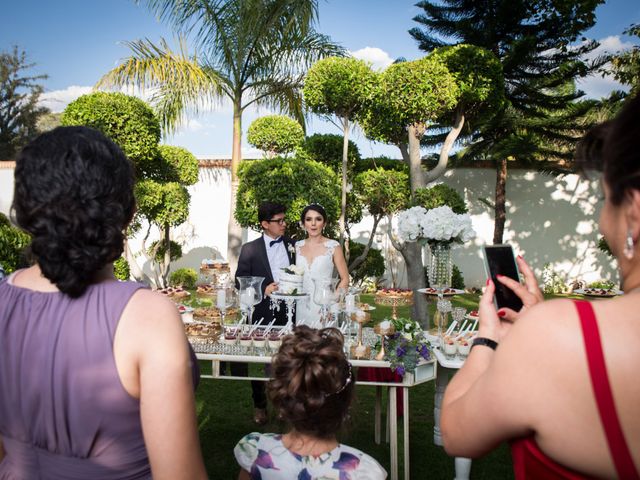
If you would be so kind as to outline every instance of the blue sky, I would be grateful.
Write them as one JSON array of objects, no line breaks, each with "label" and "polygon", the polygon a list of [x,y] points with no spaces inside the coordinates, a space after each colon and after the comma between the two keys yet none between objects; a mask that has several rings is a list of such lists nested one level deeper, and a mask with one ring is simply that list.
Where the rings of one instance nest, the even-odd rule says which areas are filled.
[{"label": "blue sky", "polygon": [[[155,42],[161,37],[173,39],[172,31],[156,20],[148,10],[130,0],[21,0],[8,2],[3,7],[3,25],[0,29],[0,49],[5,51],[16,45],[27,52],[29,60],[38,64],[31,72],[48,74],[49,78],[44,83],[45,89],[44,102],[54,111],[61,111],[68,102],[89,91],[99,78],[130,53],[121,41],[148,38]],[[318,29],[359,57],[373,62],[374,66],[385,67],[396,57],[415,59],[424,55],[406,31],[416,25],[411,19],[421,11],[414,6],[417,0],[320,0],[320,15]],[[217,111],[190,118],[179,132],[164,141],[186,147],[199,157],[229,157],[231,150],[231,111],[228,105],[222,105]],[[631,23],[640,23],[640,0],[610,0],[596,9],[597,23],[584,36],[601,41],[603,49],[613,51],[630,47],[636,41],[621,34]],[[360,132],[354,131],[353,136],[364,156],[384,154],[398,158],[397,149],[366,140]],[[594,77],[579,85],[591,97],[601,97],[617,86],[611,79]],[[340,133],[337,128],[314,117],[308,126],[308,133]],[[268,111],[246,111],[242,127],[245,132],[252,120]],[[256,152],[243,141],[243,156],[255,156]]]}]

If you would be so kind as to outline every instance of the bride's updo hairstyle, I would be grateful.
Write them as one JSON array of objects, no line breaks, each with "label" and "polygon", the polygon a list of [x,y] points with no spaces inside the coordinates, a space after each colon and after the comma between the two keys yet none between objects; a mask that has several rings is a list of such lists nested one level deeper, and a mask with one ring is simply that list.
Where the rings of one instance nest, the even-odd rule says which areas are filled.
[{"label": "bride's updo hairstyle", "polygon": [[119,147],[98,131],[85,127],[59,127],[37,137],[17,155],[15,173],[15,192],[12,206],[17,224],[33,236],[30,251],[46,278],[56,285],[59,290],[72,297],[80,296],[102,268],[119,257],[123,251],[124,231],[135,211],[133,166]]},{"label": "bride's updo hairstyle", "polygon": [[350,366],[343,352],[343,337],[340,331],[334,328],[318,330],[303,326],[299,326],[294,329],[293,333],[284,337],[281,346],[272,363],[272,377],[268,384],[269,396],[279,417],[291,425],[296,431],[320,438],[331,437],[339,431],[348,414],[348,410],[353,396],[355,380]]},{"label": "bride's updo hairstyle", "polygon": [[300,219],[301,224],[304,224],[305,219],[306,215],[309,211],[315,211],[321,215],[325,223],[327,222],[327,215],[325,209],[321,205],[316,203],[313,203],[306,206],[302,211]]}]

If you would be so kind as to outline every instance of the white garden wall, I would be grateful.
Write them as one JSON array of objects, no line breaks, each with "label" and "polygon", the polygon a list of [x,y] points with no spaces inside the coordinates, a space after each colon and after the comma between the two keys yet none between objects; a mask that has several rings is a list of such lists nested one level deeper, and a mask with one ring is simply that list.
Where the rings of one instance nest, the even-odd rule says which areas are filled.
[{"label": "white garden wall", "polygon": [[[535,269],[540,279],[544,264],[551,263],[555,271],[570,281],[580,279],[589,282],[603,278],[618,281],[614,263],[596,249],[599,206],[596,180],[581,180],[575,174],[558,178],[531,171],[515,169],[509,172],[507,186],[507,222],[504,237]],[[174,269],[185,266],[197,268],[203,258],[225,258],[227,246],[226,231],[229,213],[230,175],[227,161],[201,161],[199,180],[197,184],[189,188],[191,196],[191,209],[188,222],[174,231],[174,238],[183,244],[184,257],[174,264]],[[463,272],[467,286],[481,286],[485,282],[480,246],[492,242],[493,228],[493,210],[477,199],[484,198],[493,201],[495,174],[494,170],[461,168],[448,170],[443,181],[460,192],[467,200],[478,237],[467,245],[454,247],[453,260]],[[13,193],[13,162],[0,162],[0,211],[8,214]],[[389,243],[385,234],[378,234],[374,243],[395,266],[391,269],[399,286],[404,286],[406,282],[401,258]],[[371,219],[366,219],[352,230],[353,236],[358,241],[366,241],[371,227]],[[140,235],[132,243],[133,249],[140,249]],[[247,232],[245,240],[255,238],[256,232]],[[379,232],[387,232],[384,222],[379,228]]]}]

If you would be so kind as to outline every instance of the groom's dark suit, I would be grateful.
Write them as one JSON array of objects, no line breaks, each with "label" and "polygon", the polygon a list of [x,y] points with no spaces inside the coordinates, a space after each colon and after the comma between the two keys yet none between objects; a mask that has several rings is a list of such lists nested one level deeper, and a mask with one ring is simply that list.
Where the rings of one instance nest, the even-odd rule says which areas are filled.
[{"label": "groom's dark suit", "polygon": [[[238,287],[237,277],[244,276],[260,276],[265,278],[262,284],[262,288],[263,298],[262,302],[255,306],[253,314],[252,323],[256,323],[262,318],[264,318],[263,324],[266,325],[273,319],[273,312],[270,308],[270,298],[264,296],[265,288],[274,281],[267,254],[264,237],[260,237],[243,245],[241,251],[236,272],[236,285]],[[283,237],[283,242],[290,264],[295,262],[293,253],[294,249],[294,240],[287,237]],[[276,325],[284,325],[286,322],[285,308],[281,307],[276,314],[277,320]]]},{"label": "groom's dark suit", "polygon": [[[270,298],[264,295],[266,287],[274,282],[267,253],[264,236],[260,237],[243,245],[241,251],[235,276],[236,280],[236,287],[240,288],[237,277],[246,276],[257,276],[264,277],[262,288],[263,300],[255,306],[252,318],[252,323],[256,323],[264,318],[262,324],[266,325],[274,319],[274,313],[270,307]],[[264,381],[251,381],[252,395],[255,409],[265,409],[267,405]],[[248,376],[248,365],[244,363],[231,363],[231,374],[237,376]],[[294,242],[291,238],[283,237],[283,243],[290,263],[294,263]],[[287,319],[284,305],[275,313],[277,325],[284,325]]]}]

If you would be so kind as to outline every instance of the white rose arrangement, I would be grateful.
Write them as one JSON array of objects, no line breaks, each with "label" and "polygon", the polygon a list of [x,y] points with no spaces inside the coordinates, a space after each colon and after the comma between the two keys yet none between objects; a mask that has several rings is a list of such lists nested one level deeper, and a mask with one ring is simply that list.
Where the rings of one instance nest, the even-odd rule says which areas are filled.
[{"label": "white rose arrangement", "polygon": [[466,214],[457,214],[448,206],[439,207],[428,210],[422,207],[418,206],[401,211],[397,216],[398,222],[398,235],[404,242],[415,242],[421,240],[429,242],[464,243],[475,237],[470,216]]}]

